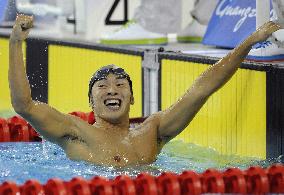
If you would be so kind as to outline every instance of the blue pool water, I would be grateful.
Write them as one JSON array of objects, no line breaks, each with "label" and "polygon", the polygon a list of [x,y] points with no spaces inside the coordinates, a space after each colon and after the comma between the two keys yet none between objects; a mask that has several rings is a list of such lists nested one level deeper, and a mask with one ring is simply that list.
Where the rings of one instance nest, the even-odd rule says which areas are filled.
[{"label": "blue pool water", "polygon": [[192,144],[187,144],[180,141],[173,141],[167,145],[154,163],[149,165],[121,168],[107,167],[94,165],[83,162],[69,160],[65,155],[62,149],[58,146],[49,142],[39,143],[0,143],[0,183],[7,180],[12,180],[20,184],[24,183],[28,179],[34,178],[44,183],[50,178],[57,177],[65,180],[69,180],[73,177],[77,176],[81,176],[87,179],[97,175],[103,176],[109,178],[113,178],[118,175],[125,174],[132,176],[135,176],[142,172],[147,172],[153,175],[158,175],[165,171],[170,171],[180,173],[185,170],[194,170],[198,172],[202,172],[208,168],[216,168],[220,170],[224,169],[227,167],[237,167],[244,169],[253,165],[260,165],[264,167],[268,166],[273,163],[280,162],[280,159],[274,159],[262,161],[256,159],[242,158],[235,156],[226,156],[218,154],[215,150],[202,147]]},{"label": "blue pool water", "polygon": [[[94,165],[83,162],[69,160],[62,149],[58,146],[46,141],[42,143],[34,143],[36,142],[25,143],[21,142],[17,143],[0,143],[0,183],[7,180],[11,180],[21,184],[27,180],[32,178],[36,179],[42,183],[46,183],[48,179],[56,177],[66,180],[69,180],[76,176],[81,176],[87,179],[97,175],[103,176],[109,178],[113,178],[118,175],[124,174],[132,176],[135,176],[142,172],[147,172],[156,176],[165,171],[180,173],[185,170],[194,170],[198,172],[202,172],[209,168],[215,168],[221,170],[231,167],[237,167],[244,169],[254,165],[259,165],[263,167],[266,167],[274,163],[281,162],[281,158],[272,159],[263,161],[251,158],[243,158],[236,156],[221,155],[213,149],[203,147],[192,144],[185,143],[181,141],[172,141],[165,146],[155,162],[149,165],[122,168],[118,168]],[[15,115],[14,111],[7,111],[3,112],[0,112],[0,117],[7,118]]]}]

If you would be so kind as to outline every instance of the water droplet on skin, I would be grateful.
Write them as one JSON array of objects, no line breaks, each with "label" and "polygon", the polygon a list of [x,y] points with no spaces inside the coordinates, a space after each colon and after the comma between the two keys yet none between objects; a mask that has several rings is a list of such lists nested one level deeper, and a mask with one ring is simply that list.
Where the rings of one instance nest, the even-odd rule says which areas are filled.
[{"label": "water droplet on skin", "polygon": [[92,153],[89,153],[89,157],[88,159],[90,162],[92,158],[93,160],[93,156]]},{"label": "water droplet on skin", "polygon": [[124,157],[123,156],[123,160],[127,163],[129,161],[128,158]]}]

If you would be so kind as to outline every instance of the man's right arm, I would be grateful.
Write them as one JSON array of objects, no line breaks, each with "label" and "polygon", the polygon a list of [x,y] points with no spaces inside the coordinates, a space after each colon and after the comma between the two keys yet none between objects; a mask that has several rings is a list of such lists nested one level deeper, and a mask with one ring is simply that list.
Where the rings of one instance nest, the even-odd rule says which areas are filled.
[{"label": "man's right arm", "polygon": [[57,111],[46,104],[38,102],[33,101],[31,97],[31,91],[30,87],[25,70],[23,58],[22,46],[22,42],[28,37],[29,30],[32,26],[33,17],[28,16],[18,15],[10,37],[9,50],[9,73],[8,73],[11,97],[12,105],[15,111],[24,118],[42,135],[49,140],[57,143],[61,143],[60,139],[65,135],[77,135],[77,129],[74,120],[76,120],[74,117],[63,114]]}]

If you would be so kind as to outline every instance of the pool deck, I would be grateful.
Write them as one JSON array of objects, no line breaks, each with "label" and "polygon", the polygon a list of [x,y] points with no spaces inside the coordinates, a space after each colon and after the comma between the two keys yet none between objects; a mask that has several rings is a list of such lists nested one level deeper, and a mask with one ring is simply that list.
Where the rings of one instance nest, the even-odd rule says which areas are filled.
[{"label": "pool deck", "polygon": [[[137,49],[142,51],[146,49],[155,50],[163,47],[164,51],[179,52],[182,54],[195,55],[217,58],[222,58],[232,50],[229,49],[217,48],[213,46],[204,45],[200,43],[177,43],[176,41],[175,34],[171,34],[169,37],[169,43],[166,45],[106,45],[104,46],[119,47],[126,49],[132,49],[137,50]],[[99,44],[99,41],[94,39],[86,39],[83,34],[74,34],[70,32],[63,32],[56,30],[49,30],[36,28],[31,30],[29,37],[54,41],[63,41],[95,45]],[[11,28],[0,28],[0,36],[9,37],[11,32]],[[284,66],[284,61],[282,62],[263,62],[263,64],[276,64],[279,66]]]}]

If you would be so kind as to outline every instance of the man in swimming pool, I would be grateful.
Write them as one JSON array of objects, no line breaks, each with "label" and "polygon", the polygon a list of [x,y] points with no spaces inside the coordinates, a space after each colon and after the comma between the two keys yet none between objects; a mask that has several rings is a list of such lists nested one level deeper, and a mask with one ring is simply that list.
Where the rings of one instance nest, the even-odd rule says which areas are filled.
[{"label": "man in swimming pool", "polygon": [[272,22],[268,22],[250,36],[229,54],[214,65],[209,67],[195,82],[187,91],[180,100],[164,111],[159,112],[149,116],[145,122],[133,129],[129,129],[129,113],[130,105],[134,103],[131,80],[124,70],[112,65],[104,67],[95,73],[91,80],[89,85],[90,89],[89,94],[90,103],[95,114],[96,122],[93,126],[89,124],[79,118],[66,114],[61,113],[44,103],[37,102],[32,100],[29,83],[25,72],[22,49],[22,43],[27,37],[32,24],[33,18],[28,16],[18,15],[12,32],[10,37],[9,76],[12,104],[16,112],[24,118],[42,135],[48,140],[57,144],[63,148],[70,159],[77,160],[82,160],[97,164],[117,166],[121,166],[152,163],[156,158],[164,144],[168,142],[182,131],[190,122],[209,97],[212,94],[228,81],[236,71],[254,44],[267,39],[271,33],[280,29],[279,25]]}]

